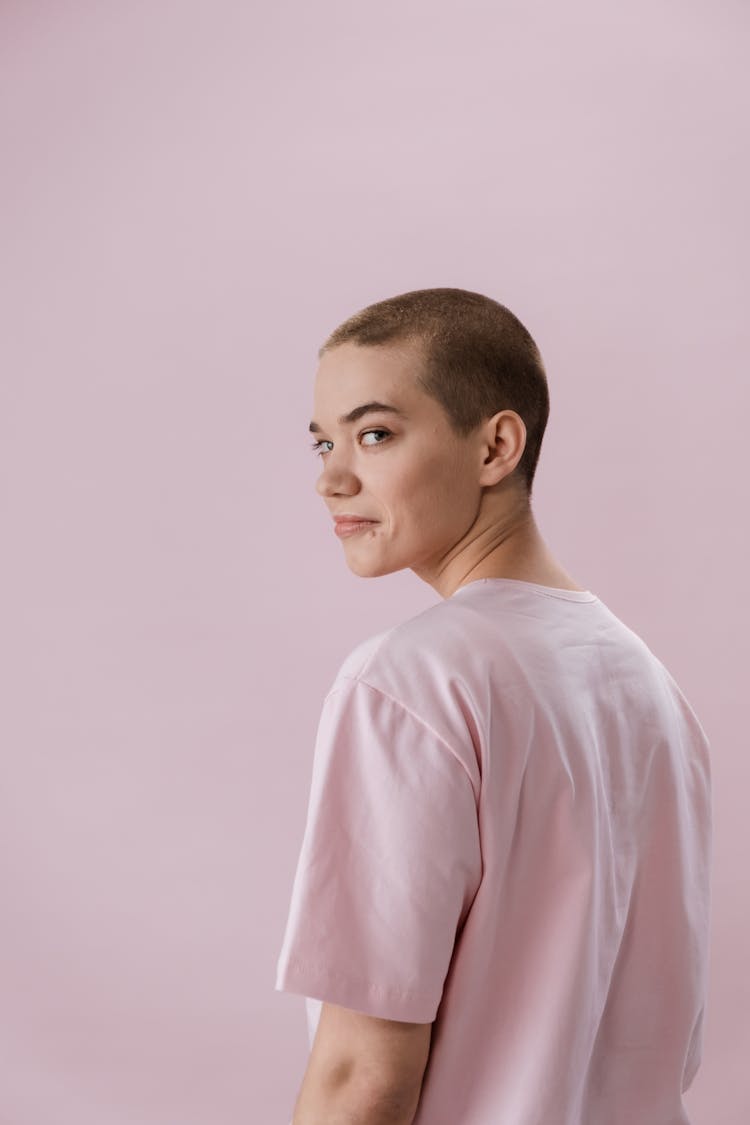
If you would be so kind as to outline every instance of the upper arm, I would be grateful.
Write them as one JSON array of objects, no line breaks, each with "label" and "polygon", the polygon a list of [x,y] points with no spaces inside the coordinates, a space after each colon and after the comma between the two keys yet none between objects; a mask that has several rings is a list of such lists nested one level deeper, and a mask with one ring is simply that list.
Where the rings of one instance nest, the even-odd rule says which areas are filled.
[{"label": "upper arm", "polygon": [[328,695],[318,727],[305,832],[295,874],[293,896],[277,972],[276,987],[379,1019],[401,1039],[410,1037],[402,1025],[430,1025],[436,1019],[459,933],[481,884],[483,870],[476,783],[462,756],[411,711],[369,683],[355,679],[341,684]]},{"label": "upper arm", "polygon": [[334,1082],[351,1080],[364,1091],[408,1096],[420,1090],[429,1055],[433,1023],[408,1022],[381,1018],[329,1003],[323,1003],[308,1066]]}]

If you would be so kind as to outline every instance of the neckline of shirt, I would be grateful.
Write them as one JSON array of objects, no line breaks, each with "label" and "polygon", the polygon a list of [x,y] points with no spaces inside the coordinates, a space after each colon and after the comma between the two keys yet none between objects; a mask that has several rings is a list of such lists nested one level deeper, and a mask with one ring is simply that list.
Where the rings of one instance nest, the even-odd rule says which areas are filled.
[{"label": "neckline of shirt", "polygon": [[488,584],[504,584],[510,587],[518,587],[547,596],[578,602],[592,602],[600,600],[591,590],[574,590],[552,587],[523,580],[500,577],[487,577],[473,580],[457,588],[450,597],[455,597],[474,586],[478,587]]}]

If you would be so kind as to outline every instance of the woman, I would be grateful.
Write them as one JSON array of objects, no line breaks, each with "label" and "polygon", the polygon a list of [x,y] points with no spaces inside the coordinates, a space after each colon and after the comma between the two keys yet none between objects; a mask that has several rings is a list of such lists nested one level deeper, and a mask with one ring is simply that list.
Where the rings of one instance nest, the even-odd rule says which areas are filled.
[{"label": "woman", "polygon": [[307,996],[311,1055],[294,1110],[294,1125],[327,1120],[430,1125],[524,1125],[546,1120],[557,1125],[664,1125],[688,1121],[681,1100],[700,1063],[707,982],[712,831],[709,744],[703,728],[671,675],[641,639],[558,563],[544,542],[531,512],[532,485],[550,406],[542,358],[530,334],[509,310],[488,297],[458,288],[407,292],[363,309],[338,328],[320,349],[312,430],[322,466],[317,488],[336,524],[349,569],[365,578],[410,568],[442,597],[435,606],[360,643],[344,660],[325,699],[317,733],[308,815],[277,972],[276,989]]}]

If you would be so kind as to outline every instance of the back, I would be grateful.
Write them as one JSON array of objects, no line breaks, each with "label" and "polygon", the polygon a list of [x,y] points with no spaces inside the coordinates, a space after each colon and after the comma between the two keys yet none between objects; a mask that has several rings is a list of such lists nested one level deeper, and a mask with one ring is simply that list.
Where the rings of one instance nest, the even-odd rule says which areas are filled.
[{"label": "back", "polygon": [[390,1019],[435,1023],[415,1125],[686,1125],[682,1097],[700,1064],[708,961],[711,847],[711,786],[708,742],[701,725],[673,679],[649,648],[593,594],[495,578],[472,581],[439,604],[358,646],[344,661],[324,705],[315,752],[311,801],[275,987],[306,995],[311,1043],[322,999]]}]

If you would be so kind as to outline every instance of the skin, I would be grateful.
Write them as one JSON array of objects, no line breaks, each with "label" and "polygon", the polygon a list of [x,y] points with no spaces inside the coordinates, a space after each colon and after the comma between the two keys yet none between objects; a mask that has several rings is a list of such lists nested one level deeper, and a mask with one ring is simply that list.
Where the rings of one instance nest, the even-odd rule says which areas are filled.
[{"label": "skin", "polygon": [[[419,348],[412,342],[395,346],[364,347],[348,342],[323,354],[316,373],[313,418],[322,429],[314,436],[323,442],[319,454],[323,469],[315,487],[332,515],[351,513],[379,521],[371,528],[341,540],[349,568],[360,577],[377,577],[408,568],[445,598],[470,580],[487,577],[508,577],[564,589],[583,590],[552,556],[538,529],[523,485],[515,471],[527,441],[525,424],[516,412],[505,409],[484,421],[466,439],[453,433],[443,407],[415,383],[420,361]],[[338,425],[339,417],[357,405],[373,400],[396,405],[407,413],[406,421],[383,411],[369,414],[352,424]],[[389,432],[366,434],[373,429]]]},{"label": "skin", "polygon": [[294,1109],[292,1125],[411,1125],[417,1109],[423,1076],[428,1059],[433,1025],[382,1019],[324,1002],[305,1074]]},{"label": "skin", "polygon": [[[466,439],[454,435],[441,405],[425,393],[414,380],[421,358],[415,343],[367,348],[348,342],[322,355],[315,379],[313,418],[321,430],[314,435],[320,442],[321,473],[315,486],[331,515],[350,513],[379,521],[369,529],[341,540],[348,566],[357,576],[373,578],[409,568],[444,598],[469,581],[485,577],[508,577],[562,589],[583,590],[551,555],[537,527],[524,489],[514,471],[525,448],[526,428],[518,413],[506,409],[485,420]],[[433,1025],[381,1019],[325,1002],[291,1125],[410,1125],[415,1115],[430,1051]],[[354,423],[339,424],[339,416],[372,399],[402,408],[405,420],[382,411],[365,415]]]}]

